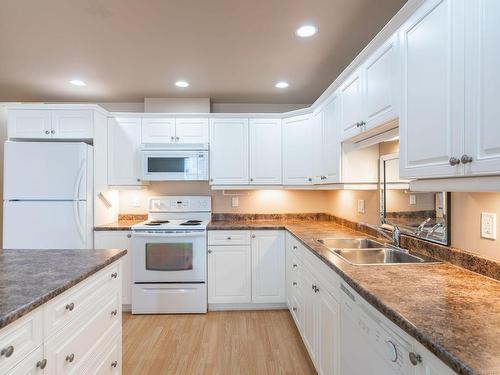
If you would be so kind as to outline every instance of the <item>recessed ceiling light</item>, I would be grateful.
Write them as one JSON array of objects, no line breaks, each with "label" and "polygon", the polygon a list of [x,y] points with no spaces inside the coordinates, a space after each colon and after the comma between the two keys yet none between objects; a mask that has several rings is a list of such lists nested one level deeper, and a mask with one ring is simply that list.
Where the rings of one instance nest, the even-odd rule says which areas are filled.
[{"label": "recessed ceiling light", "polygon": [[286,82],[284,81],[280,81],[275,84],[276,89],[277,88],[283,89],[281,88],[286,88],[290,85]]},{"label": "recessed ceiling light", "polygon": [[178,81],[174,84],[178,87],[185,88],[189,86],[189,83],[185,81]]},{"label": "recessed ceiling light", "polygon": [[70,80],[69,83],[76,86],[86,86],[86,83],[84,81],[76,79],[72,79],[74,80]]},{"label": "recessed ceiling light", "polygon": [[317,33],[317,28],[313,25],[303,25],[296,30],[296,35],[300,37],[310,37]]}]

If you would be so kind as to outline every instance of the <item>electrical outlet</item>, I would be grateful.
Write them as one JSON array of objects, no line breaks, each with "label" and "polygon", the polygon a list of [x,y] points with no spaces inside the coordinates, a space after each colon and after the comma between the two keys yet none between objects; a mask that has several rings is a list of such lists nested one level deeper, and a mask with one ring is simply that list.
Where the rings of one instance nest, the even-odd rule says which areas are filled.
[{"label": "electrical outlet", "polygon": [[133,206],[136,207],[140,207],[141,205],[140,198],[136,197],[133,200]]},{"label": "electrical outlet", "polygon": [[409,196],[409,204],[412,205],[416,205],[416,195],[412,194],[410,195]]},{"label": "electrical outlet", "polygon": [[358,213],[365,213],[365,200],[360,199],[362,200],[358,200],[358,209],[357,207]]},{"label": "electrical outlet", "polygon": [[496,214],[494,213],[488,213],[485,212],[481,213],[481,237],[487,239],[496,240]]},{"label": "electrical outlet", "polygon": [[231,206],[234,207],[232,208],[239,207],[239,197],[232,197],[231,200]]}]

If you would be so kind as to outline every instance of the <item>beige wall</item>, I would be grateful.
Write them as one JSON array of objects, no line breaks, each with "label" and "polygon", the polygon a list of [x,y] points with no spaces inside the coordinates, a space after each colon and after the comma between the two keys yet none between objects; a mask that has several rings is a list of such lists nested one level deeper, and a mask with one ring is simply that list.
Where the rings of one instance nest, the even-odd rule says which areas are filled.
[{"label": "beige wall", "polygon": [[[212,212],[217,213],[292,213],[325,212],[326,208],[325,204],[327,195],[327,191],[287,190],[228,191],[212,191],[207,182],[159,182],[151,184],[148,189],[129,189],[120,191],[120,213],[143,213],[147,211],[147,200],[148,196],[171,195],[193,195],[212,196]],[[239,202],[239,207],[231,207],[232,194],[238,194]],[[138,206],[133,205],[138,202]]]}]

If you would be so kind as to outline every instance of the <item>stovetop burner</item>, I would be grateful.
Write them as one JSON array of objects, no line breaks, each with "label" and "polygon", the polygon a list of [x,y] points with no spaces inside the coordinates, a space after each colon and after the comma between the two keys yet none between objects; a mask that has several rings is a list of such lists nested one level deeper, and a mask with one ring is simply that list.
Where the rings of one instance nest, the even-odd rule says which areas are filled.
[{"label": "stovetop burner", "polygon": [[170,222],[167,220],[152,220],[143,224],[150,226],[158,226],[162,224],[166,224]]},{"label": "stovetop burner", "polygon": [[200,220],[189,220],[187,221],[182,223],[179,225],[188,226],[193,226],[200,225],[202,221]]}]

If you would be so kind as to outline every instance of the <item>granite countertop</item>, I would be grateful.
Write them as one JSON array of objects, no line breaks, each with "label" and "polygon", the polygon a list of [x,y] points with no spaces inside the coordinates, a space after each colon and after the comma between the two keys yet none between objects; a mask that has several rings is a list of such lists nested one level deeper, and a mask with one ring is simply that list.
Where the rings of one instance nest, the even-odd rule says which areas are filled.
[{"label": "granite countertop", "polygon": [[354,289],[379,311],[409,334],[415,338],[459,374],[500,374],[500,282],[447,263],[379,266],[354,266],[342,260],[315,240],[319,238],[326,237],[367,236],[366,234],[341,226],[330,221],[270,220],[245,220],[243,221],[212,221],[209,225],[208,230],[286,229],[338,274]]},{"label": "granite countertop", "polygon": [[131,230],[132,225],[142,222],[145,219],[122,219],[110,223],[99,225],[95,227],[94,226],[94,230],[99,231],[122,231]]},{"label": "granite countertop", "polygon": [[72,250],[6,250],[0,250],[0,329],[25,315],[39,306],[43,304],[117,260],[126,254],[127,250],[114,249],[104,250],[90,250],[86,249]]}]

